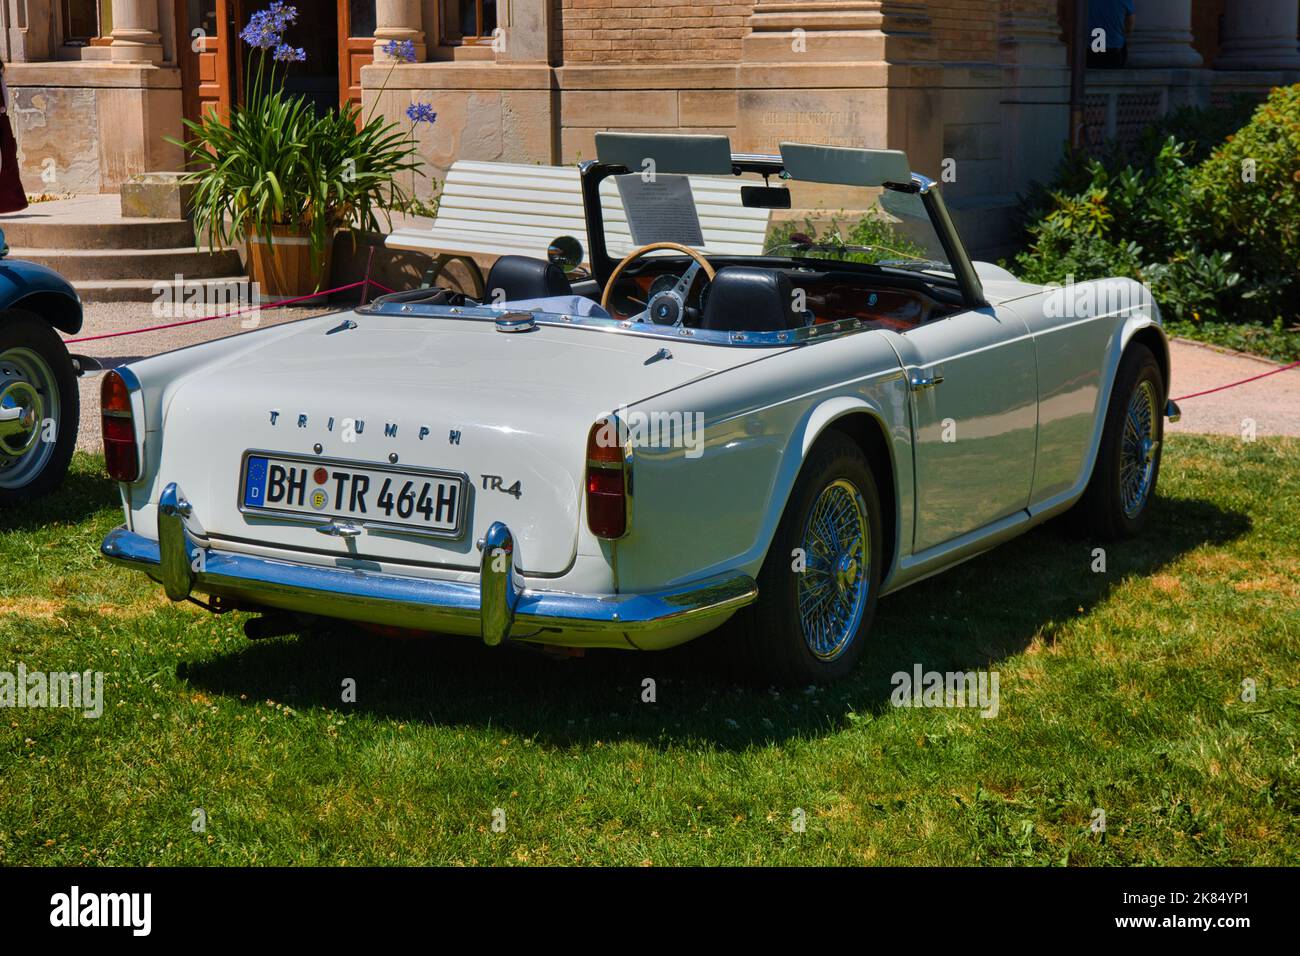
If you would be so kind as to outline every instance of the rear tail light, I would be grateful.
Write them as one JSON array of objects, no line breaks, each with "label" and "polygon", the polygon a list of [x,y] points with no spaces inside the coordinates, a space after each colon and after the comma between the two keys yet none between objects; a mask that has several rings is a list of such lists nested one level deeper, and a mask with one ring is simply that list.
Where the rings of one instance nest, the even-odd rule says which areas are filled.
[{"label": "rear tail light", "polygon": [[104,374],[101,390],[102,435],[107,472],[111,478],[121,482],[133,482],[139,479],[140,470],[135,427],[129,390],[122,376],[114,370]]},{"label": "rear tail light", "polygon": [[587,523],[590,531],[598,537],[611,540],[623,537],[628,531],[630,507],[630,465],[617,419],[609,418],[596,423],[590,430],[587,445],[587,464],[585,478]]}]

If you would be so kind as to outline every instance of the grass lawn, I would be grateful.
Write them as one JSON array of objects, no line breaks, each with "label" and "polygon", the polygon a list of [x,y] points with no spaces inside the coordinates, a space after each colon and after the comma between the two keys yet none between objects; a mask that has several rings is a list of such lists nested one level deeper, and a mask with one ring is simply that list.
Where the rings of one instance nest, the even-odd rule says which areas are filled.
[{"label": "grass lawn", "polygon": [[1300,360],[1300,327],[1285,327],[1279,322],[1273,325],[1208,321],[1194,322],[1190,321],[1166,320],[1165,325],[1168,334],[1265,357],[1286,364]]},{"label": "grass lawn", "polygon": [[[0,709],[0,864],[887,864],[1296,864],[1300,842],[1300,441],[1198,438],[1170,436],[1152,525],[1142,540],[1108,547],[1106,573],[1092,572],[1093,546],[1049,526],[883,602],[866,664],[844,685],[784,693],[736,686],[704,642],[662,655],[607,652],[565,662],[459,639],[391,641],[345,627],[253,644],[242,638],[242,614],[215,618],[98,559],[99,539],[120,520],[115,491],[92,458],[79,455],[64,490],[23,515],[0,514],[0,670],[104,671],[106,710],[98,721],[67,710]],[[1000,675],[1000,712],[988,720],[973,710],[892,708],[890,675],[919,663],[927,670],[995,669]],[[657,703],[641,702],[641,681],[657,680]],[[356,680],[357,703],[341,703],[343,679]],[[1094,808],[1105,810],[1105,834],[1090,832]],[[1257,700],[1241,701],[1242,680],[1255,681]],[[194,809],[205,810],[207,831],[192,832]],[[505,832],[493,830],[493,809],[504,810]],[[797,809],[807,815],[804,833],[791,826]]]}]

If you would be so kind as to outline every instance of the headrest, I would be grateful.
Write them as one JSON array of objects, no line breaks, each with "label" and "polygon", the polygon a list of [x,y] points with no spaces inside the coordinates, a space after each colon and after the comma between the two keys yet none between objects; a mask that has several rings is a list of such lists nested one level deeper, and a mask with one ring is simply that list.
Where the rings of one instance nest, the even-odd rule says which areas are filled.
[{"label": "headrest", "polygon": [[717,331],[771,332],[792,330],[807,324],[804,314],[795,309],[793,285],[787,273],[774,269],[745,266],[730,266],[719,270],[709,286],[702,328]]}]

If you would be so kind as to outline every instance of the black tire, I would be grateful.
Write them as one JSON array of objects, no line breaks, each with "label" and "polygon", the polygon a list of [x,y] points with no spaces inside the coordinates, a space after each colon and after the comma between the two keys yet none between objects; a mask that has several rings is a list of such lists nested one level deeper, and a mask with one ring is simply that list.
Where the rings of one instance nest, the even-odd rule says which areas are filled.
[{"label": "black tire", "polygon": [[[1150,350],[1144,345],[1132,343],[1122,358],[1108,406],[1099,451],[1087,489],[1073,510],[1072,518],[1076,531],[1094,538],[1113,539],[1132,537],[1144,528],[1149,518],[1151,503],[1155,496],[1163,444],[1164,407],[1166,399],[1166,388],[1160,367]],[[1150,423],[1155,445],[1151,455],[1150,479],[1140,505],[1135,511],[1131,499],[1127,509],[1122,486],[1122,471],[1125,464],[1124,443],[1125,421],[1139,391],[1154,396],[1154,412]]]},{"label": "black tire", "polygon": [[[52,417],[55,422],[53,448],[48,454],[14,456],[3,453],[15,448],[17,444],[0,446],[0,507],[17,505],[47,493],[59,485],[65,477],[75,448],[80,416],[79,395],[75,371],[69,354],[60,337],[48,322],[29,312],[12,311],[0,314],[0,394],[17,381],[15,357],[33,354],[44,362],[50,381],[41,383],[30,382],[39,394],[57,390],[58,412]],[[5,470],[12,472],[6,479]]]},{"label": "black tire", "polygon": [[[832,430],[819,439],[800,471],[758,578],[758,599],[733,617],[733,648],[754,676],[774,683],[803,685],[833,681],[848,675],[861,657],[876,608],[882,565],[881,509],[874,477],[861,449],[844,434]],[[796,571],[795,551],[805,546],[805,530],[815,502],[838,482],[848,482],[859,496],[869,534],[869,564],[866,577],[867,589],[856,629],[830,659],[817,656],[810,645],[799,611],[800,578],[816,570]],[[815,564],[814,556],[809,554],[806,563]],[[838,490],[848,493],[844,485],[838,485]]]}]

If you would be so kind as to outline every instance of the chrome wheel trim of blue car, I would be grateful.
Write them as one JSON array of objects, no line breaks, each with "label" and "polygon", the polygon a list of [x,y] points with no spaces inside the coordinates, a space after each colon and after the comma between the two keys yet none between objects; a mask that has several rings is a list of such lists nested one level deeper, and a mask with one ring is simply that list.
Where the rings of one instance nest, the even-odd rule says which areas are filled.
[{"label": "chrome wheel trim of blue car", "polygon": [[7,417],[0,421],[0,488],[15,489],[27,486],[40,474],[54,454],[57,442],[44,440],[45,422],[52,420],[58,425],[60,412],[58,384],[53,371],[47,361],[35,351],[24,348],[15,348],[0,354],[0,414],[7,413]]},{"label": "chrome wheel trim of blue car", "polygon": [[858,631],[867,600],[869,586],[870,534],[866,506],[858,489],[846,479],[838,479],[823,489],[810,510],[803,537],[803,545],[806,568],[799,578],[797,592],[800,621],[805,642],[813,655],[821,661],[835,661],[847,648]]},{"label": "chrome wheel trim of blue car", "polygon": [[1120,462],[1120,483],[1121,501],[1124,513],[1131,520],[1145,507],[1150,493],[1160,443],[1156,436],[1158,405],[1154,384],[1147,379],[1139,383],[1130,400],[1125,419]]}]

